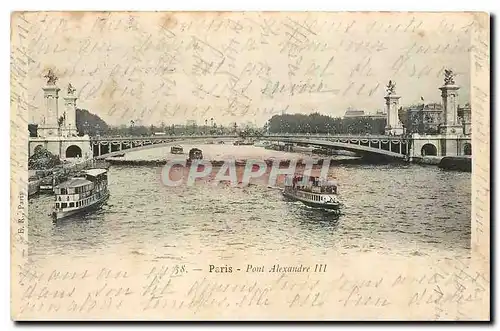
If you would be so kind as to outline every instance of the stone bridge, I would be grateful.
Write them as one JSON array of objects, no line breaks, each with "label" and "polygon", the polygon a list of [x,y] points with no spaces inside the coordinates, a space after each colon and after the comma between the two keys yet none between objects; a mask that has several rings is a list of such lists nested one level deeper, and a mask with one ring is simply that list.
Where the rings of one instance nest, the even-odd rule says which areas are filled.
[{"label": "stone bridge", "polygon": [[410,146],[409,141],[401,136],[376,136],[372,135],[362,136],[338,135],[337,136],[327,135],[316,136],[310,135],[273,135],[265,137],[266,140],[288,143],[326,147],[350,151],[365,156],[381,156],[388,158],[404,159],[408,155]]},{"label": "stone bridge", "polygon": [[[408,141],[399,136],[359,136],[337,135],[287,135],[266,135],[259,138],[263,140],[296,144],[330,147],[331,148],[352,151],[364,155],[381,155],[385,157],[402,159],[408,154],[409,148]],[[224,141],[237,139],[238,135],[201,135],[197,136],[163,136],[141,137],[99,137],[91,139],[91,145],[94,158],[104,158],[119,155],[125,152],[136,151],[172,145],[179,142],[198,141],[203,140]]]},{"label": "stone bridge", "polygon": [[91,139],[91,146],[94,158],[101,159],[118,155],[128,152],[137,151],[173,145],[179,142],[198,142],[201,140],[210,141],[221,141],[234,140],[239,137],[236,135],[202,135],[196,136],[162,136],[140,137],[97,137]]},{"label": "stone bridge", "polygon": [[[422,136],[414,134],[410,137],[386,135],[357,135],[271,134],[257,138],[263,140],[288,144],[297,144],[313,146],[319,146],[350,151],[365,156],[375,156],[388,158],[403,159],[407,157],[419,157],[427,155],[443,156],[450,155],[472,155],[471,138],[465,136],[433,135]],[[34,153],[35,148],[43,147],[64,158],[81,157],[93,157],[97,159],[101,159],[129,152],[172,145],[181,142],[217,141],[234,141],[240,137],[236,135],[191,135],[165,136],[131,137],[68,137],[30,138],[29,145],[30,156]]]}]

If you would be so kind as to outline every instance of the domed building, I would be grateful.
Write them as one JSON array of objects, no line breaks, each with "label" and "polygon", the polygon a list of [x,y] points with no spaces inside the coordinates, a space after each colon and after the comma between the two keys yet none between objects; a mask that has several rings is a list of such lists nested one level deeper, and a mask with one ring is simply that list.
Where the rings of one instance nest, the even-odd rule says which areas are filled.
[{"label": "domed building", "polygon": [[471,133],[471,104],[459,105],[459,94],[460,86],[455,84],[453,71],[445,68],[444,77],[444,83],[440,88],[442,103],[425,103],[424,98],[421,103],[403,107],[399,107],[400,96],[395,93],[395,83],[390,80],[387,89],[386,99],[387,120],[386,135],[403,135],[411,140],[410,157],[435,156],[472,156]]},{"label": "domed building", "polygon": [[464,134],[467,135],[471,135],[472,131],[471,130],[471,108],[470,103],[466,103],[463,107],[458,106],[458,117],[464,127]]},{"label": "domed building", "polygon": [[411,105],[400,109],[398,114],[401,122],[407,133],[432,134],[439,134],[439,126],[442,121],[442,116],[443,108],[441,104],[437,103],[431,103],[429,104],[421,104]]},{"label": "domed building", "polygon": [[[443,113],[443,105],[440,103],[431,103],[427,104],[422,103],[399,108],[398,115],[400,120],[407,134],[416,133],[423,135],[428,134],[432,135],[440,133],[440,126],[445,121]],[[463,134],[467,135],[471,135],[471,108],[469,102],[463,106],[458,106],[458,119],[463,128]]]}]

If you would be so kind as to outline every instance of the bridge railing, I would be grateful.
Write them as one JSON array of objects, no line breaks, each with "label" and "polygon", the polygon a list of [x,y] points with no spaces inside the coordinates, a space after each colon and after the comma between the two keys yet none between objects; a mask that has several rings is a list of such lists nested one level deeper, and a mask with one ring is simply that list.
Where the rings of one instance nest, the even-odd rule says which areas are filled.
[{"label": "bridge railing", "polygon": [[397,139],[397,140],[406,138],[402,136],[378,135],[366,135],[344,134],[270,134],[263,137],[276,138],[284,138],[288,137],[293,138],[324,138],[328,139],[330,138],[337,139],[335,138],[354,139]]},{"label": "bridge railing", "polygon": [[105,136],[91,137],[91,140],[96,141],[113,141],[136,140],[158,140],[179,139],[196,139],[201,138],[205,139],[230,138],[237,138],[239,135],[158,135],[156,136]]},{"label": "bridge railing", "polygon": [[[267,133],[259,136],[250,136],[247,138],[264,139],[267,137],[272,138],[300,137],[303,138],[335,138],[358,139],[405,139],[405,136],[377,135],[342,134],[308,133]],[[125,140],[151,140],[174,139],[192,139],[205,138],[209,139],[226,138],[238,138],[241,136],[234,134],[220,134],[216,135],[168,135],[146,136],[106,136],[92,137],[91,140],[98,141],[107,141],[112,140],[116,141]]]},{"label": "bridge railing", "polygon": [[[401,136],[369,135],[331,135],[319,134],[315,135],[307,134],[274,134],[254,138],[264,140],[287,143],[302,143],[323,146],[332,146],[349,150],[353,149],[367,153],[384,154],[392,156],[402,154],[408,147],[408,141]],[[154,146],[182,141],[186,142],[192,139],[226,139],[224,138],[238,139],[238,135],[200,135],[160,136],[127,137],[101,137],[91,140],[94,157],[101,157],[101,156],[115,153],[119,154],[126,150],[142,148],[154,148]],[[399,146],[394,149],[392,147]]]}]

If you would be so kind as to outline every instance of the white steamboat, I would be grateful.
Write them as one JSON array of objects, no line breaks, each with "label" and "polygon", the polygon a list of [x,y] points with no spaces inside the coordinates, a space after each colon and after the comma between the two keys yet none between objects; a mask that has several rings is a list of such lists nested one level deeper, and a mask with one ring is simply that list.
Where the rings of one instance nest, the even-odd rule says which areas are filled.
[{"label": "white steamboat", "polygon": [[330,181],[322,180],[318,177],[300,176],[287,176],[285,179],[285,186],[283,190],[284,196],[297,200],[310,207],[339,211],[341,204],[338,198],[337,185],[336,183]]},{"label": "white steamboat", "polygon": [[56,199],[53,213],[53,217],[57,220],[73,215],[91,210],[100,206],[109,198],[107,171],[106,169],[90,169],[84,171],[79,175],[72,178],[56,186],[54,189]]}]

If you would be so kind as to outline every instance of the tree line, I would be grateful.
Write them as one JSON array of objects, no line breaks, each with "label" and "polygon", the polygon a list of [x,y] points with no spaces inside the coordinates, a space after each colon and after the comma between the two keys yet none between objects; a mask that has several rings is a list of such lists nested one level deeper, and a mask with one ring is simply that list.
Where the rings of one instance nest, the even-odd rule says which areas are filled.
[{"label": "tree line", "polygon": [[[117,126],[111,126],[98,116],[85,109],[76,109],[76,127],[79,136],[87,135],[92,136],[151,136],[156,134],[173,135],[201,135],[210,134],[214,135],[235,134],[243,136],[253,136],[263,134],[263,128],[241,128],[235,123],[229,126],[224,126],[216,123],[213,118],[206,119],[203,124],[180,125],[168,124],[163,122],[156,125],[140,125],[131,120],[128,124],[124,124]],[[28,128],[31,137],[36,137],[38,125],[29,123]]]},{"label": "tree line", "polygon": [[[344,118],[326,116],[316,113],[308,115],[300,114],[286,114],[273,116],[262,128],[241,128],[235,123],[230,126],[217,125],[212,119],[201,125],[177,125],[161,123],[157,125],[138,125],[132,120],[128,125],[110,126],[97,115],[91,113],[85,109],[76,109],[76,125],[79,136],[87,134],[91,136],[151,136],[157,134],[173,135],[236,134],[242,137],[260,136],[266,133],[316,134],[383,134],[386,123],[385,119],[366,117]],[[36,136],[37,125],[29,124],[30,136]]]},{"label": "tree line", "polygon": [[[87,134],[91,136],[151,136],[156,134],[175,135],[196,135],[211,134],[215,135],[236,134],[242,137],[260,136],[266,133],[315,134],[353,134],[358,135],[371,134],[376,135],[385,134],[386,118],[362,117],[340,118],[315,113],[307,115],[303,114],[289,114],[275,115],[267,121],[263,127],[257,128],[243,128],[234,123],[230,126],[218,125],[213,118],[205,120],[201,125],[194,124],[190,125],[178,125],[162,123],[148,126],[137,125],[132,119],[128,125],[111,126],[98,116],[85,109],[76,109],[76,125],[79,136]],[[438,132],[439,118],[435,119],[426,118],[422,111],[410,112],[406,109],[400,108],[398,114],[400,120],[408,133],[416,132],[421,133],[433,134]],[[31,137],[37,136],[37,124],[29,124],[28,129]]]},{"label": "tree line", "polygon": [[316,134],[384,134],[386,123],[386,118],[360,117],[344,118],[327,116],[317,113],[307,115],[301,114],[290,114],[276,115],[271,118],[266,125],[265,129],[271,133]]}]

